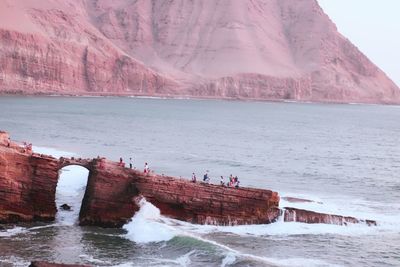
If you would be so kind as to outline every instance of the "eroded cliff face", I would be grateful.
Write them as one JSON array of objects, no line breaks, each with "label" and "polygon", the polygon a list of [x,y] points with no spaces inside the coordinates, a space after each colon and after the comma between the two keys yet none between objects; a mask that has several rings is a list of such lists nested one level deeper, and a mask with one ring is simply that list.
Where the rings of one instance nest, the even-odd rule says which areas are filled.
[{"label": "eroded cliff face", "polygon": [[168,0],[86,0],[78,1],[66,0],[22,1],[3,0],[0,5],[0,92],[80,94],[153,95],[186,96],[223,98],[274,99],[288,99],[310,101],[400,103],[400,90],[387,76],[337,31],[336,27],[324,13],[315,0],[245,0],[241,1],[219,0],[208,1]]},{"label": "eroded cliff face", "polygon": [[55,201],[55,193],[58,177],[58,161],[50,156],[42,156],[31,152],[13,143],[8,143],[8,135],[0,131],[0,223],[27,221],[48,221],[53,220],[56,212]]},{"label": "eroded cliff face", "polygon": [[[13,93],[80,94],[151,94],[168,93],[176,86],[174,81],[150,69],[121,50],[105,37],[89,22],[82,3],[78,1],[6,1],[0,3],[1,13],[11,12],[15,14],[15,18],[3,17],[0,22],[0,91]],[[6,20],[14,20],[14,24],[6,24]],[[18,20],[24,18],[24,24],[20,25]],[[4,22],[6,27],[1,27]]]},{"label": "eroded cliff face", "polygon": [[103,160],[89,178],[87,189],[80,214],[80,225],[99,225],[107,227],[120,227],[130,219],[139,208],[138,201],[143,197],[157,207],[163,215],[180,220],[198,224],[232,225],[249,224],[267,224],[275,221],[280,214],[278,193],[268,190],[245,188],[231,188],[201,183],[192,183],[186,180],[152,174],[145,174],[141,172],[124,168],[113,162]]}]

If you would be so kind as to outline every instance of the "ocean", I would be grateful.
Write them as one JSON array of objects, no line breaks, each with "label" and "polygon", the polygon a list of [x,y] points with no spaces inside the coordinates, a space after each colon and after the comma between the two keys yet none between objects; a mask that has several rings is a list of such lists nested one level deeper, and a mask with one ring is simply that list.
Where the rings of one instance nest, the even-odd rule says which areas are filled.
[{"label": "ocean", "polygon": [[356,225],[344,226],[279,222],[269,225],[223,226],[195,225],[161,216],[157,208],[144,200],[140,210],[122,229],[107,229],[77,226],[78,213],[87,178],[87,170],[77,166],[66,167],[61,172],[56,195],[56,204],[69,203],[73,208],[72,212],[60,211],[54,222],[11,225],[0,231],[0,266],[27,266],[31,260],[43,260],[67,263],[79,263],[103,266],[400,266],[400,107],[380,105],[334,104],[168,99],[101,97],[0,97],[0,130],[8,130],[13,140],[33,142],[34,151],[60,156],[96,157],[100,155],[116,161],[121,157],[126,161],[132,156],[135,168],[142,169],[146,161],[155,172],[189,179],[193,171],[200,177],[208,170],[213,183],[219,183],[220,174],[227,178],[230,174],[238,176],[242,186],[270,189],[279,192],[281,197],[289,196],[310,199],[312,203],[289,203],[281,200],[281,207],[289,206],[377,221],[377,226]]}]

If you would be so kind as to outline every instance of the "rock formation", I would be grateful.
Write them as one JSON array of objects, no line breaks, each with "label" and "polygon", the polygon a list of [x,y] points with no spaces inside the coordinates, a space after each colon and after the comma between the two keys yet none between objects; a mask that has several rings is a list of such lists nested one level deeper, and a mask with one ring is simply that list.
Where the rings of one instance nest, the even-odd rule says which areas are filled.
[{"label": "rock formation", "polygon": [[58,177],[58,161],[52,157],[37,155],[9,141],[8,133],[0,132],[0,223],[24,221],[42,220],[44,221],[53,220],[56,211],[55,202],[55,193]]},{"label": "rock formation", "polygon": [[[194,183],[187,180],[150,173],[144,173],[126,168],[119,163],[113,162],[100,157],[95,159],[67,158],[56,159],[50,156],[33,153],[28,146],[22,146],[11,141],[6,132],[0,132],[0,223],[27,221],[47,221],[54,220],[56,212],[55,195],[58,178],[58,171],[62,168],[69,165],[81,165],[89,170],[88,182],[79,216],[80,225],[90,225],[106,227],[120,227],[129,221],[139,208],[138,201],[142,197],[160,209],[161,214],[176,219],[199,224],[231,225],[248,224],[268,224],[276,221],[282,212],[279,208],[279,194],[270,190],[247,188],[234,188],[202,183]],[[294,221],[308,223],[321,223],[340,224],[365,222],[355,218],[336,215],[324,214],[292,208],[285,208],[284,215],[284,221]],[[369,225],[375,225],[375,221],[364,221]]]},{"label": "rock formation", "polygon": [[95,225],[107,227],[119,227],[126,223],[138,209],[136,198],[144,197],[159,208],[162,214],[170,217],[195,223],[204,223],[225,225],[230,224],[270,223],[276,220],[280,214],[279,207],[279,197],[277,193],[267,190],[244,188],[227,188],[215,185],[192,183],[186,180],[152,174],[146,174],[126,168],[117,163],[101,158],[91,160],[74,158],[68,159],[64,158],[56,159],[50,156],[33,153],[15,143],[9,141],[8,133],[0,132],[0,223],[23,221],[48,220],[54,220],[56,212],[55,195],[58,178],[58,171],[63,167],[69,165],[81,165],[89,170],[88,182],[80,213],[80,225]]},{"label": "rock formation", "polygon": [[103,160],[102,166],[95,169],[88,179],[88,184],[80,215],[80,225],[99,225],[113,227],[119,227],[127,222],[139,208],[137,201],[137,197],[143,197],[161,210],[161,214],[177,219],[199,224],[233,225],[242,224],[261,224],[274,222],[280,214],[279,205],[279,197],[277,193],[268,190],[245,188],[231,188],[202,183],[192,183],[187,180],[152,174],[145,174],[141,172],[125,168],[114,162]]},{"label": "rock formation", "polygon": [[65,203],[66,204],[62,204],[60,207],[60,209],[67,211],[71,211],[71,206],[69,206],[69,205]]},{"label": "rock formation", "polygon": [[285,99],[312,101],[400,103],[400,90],[388,77],[343,36],[337,30],[335,25],[323,11],[315,0],[247,0],[239,1],[223,0],[201,1],[178,0],[174,1],[164,0],[84,0],[80,1],[64,0],[22,1],[3,0],[0,5],[0,92],[24,94],[131,95],[210,97],[214,98]]},{"label": "rock formation", "polygon": [[301,209],[286,207],[284,210],[284,222],[299,222],[311,224],[318,223],[328,224],[343,225],[353,224],[360,223],[364,223],[370,226],[376,226],[376,221],[370,220],[360,220],[356,218],[348,216],[344,216],[329,214],[320,213]]}]

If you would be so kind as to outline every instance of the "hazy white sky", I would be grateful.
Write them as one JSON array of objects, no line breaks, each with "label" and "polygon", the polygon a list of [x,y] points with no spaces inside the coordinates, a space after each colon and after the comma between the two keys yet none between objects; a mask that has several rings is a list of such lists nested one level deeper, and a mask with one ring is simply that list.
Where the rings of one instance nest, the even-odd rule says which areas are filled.
[{"label": "hazy white sky", "polygon": [[320,5],[338,27],[338,30],[354,44],[391,78],[400,87],[400,0],[318,0]]}]

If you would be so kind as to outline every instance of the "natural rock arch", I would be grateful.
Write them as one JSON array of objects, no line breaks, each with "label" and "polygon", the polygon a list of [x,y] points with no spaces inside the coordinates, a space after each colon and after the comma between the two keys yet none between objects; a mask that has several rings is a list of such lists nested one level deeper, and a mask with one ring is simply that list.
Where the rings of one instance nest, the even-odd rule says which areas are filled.
[{"label": "natural rock arch", "polygon": [[61,169],[59,169],[54,201],[57,209],[55,216],[57,223],[68,225],[72,225],[76,223],[78,219],[81,208],[84,195],[88,182],[88,178],[90,174],[90,171],[85,164],[75,165],[77,164],[63,164]]}]

